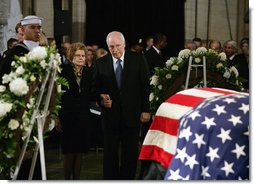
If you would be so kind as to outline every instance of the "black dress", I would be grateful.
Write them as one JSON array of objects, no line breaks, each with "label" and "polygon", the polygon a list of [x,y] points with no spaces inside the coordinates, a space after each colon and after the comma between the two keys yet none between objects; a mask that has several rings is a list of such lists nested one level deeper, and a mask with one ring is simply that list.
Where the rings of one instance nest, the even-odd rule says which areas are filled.
[{"label": "black dress", "polygon": [[88,67],[83,67],[83,70],[80,82],[80,86],[79,86],[75,76],[73,68],[71,64],[67,64],[62,66],[63,69],[60,75],[65,78],[69,83],[69,88],[64,88],[65,92],[62,98],[62,107],[60,111],[60,123],[61,121],[63,131],[62,136],[62,151],[65,155],[65,153],[81,152],[86,152],[89,148],[89,128],[92,126],[89,126],[90,122],[89,113],[89,96],[90,88],[92,73],[92,69]]}]

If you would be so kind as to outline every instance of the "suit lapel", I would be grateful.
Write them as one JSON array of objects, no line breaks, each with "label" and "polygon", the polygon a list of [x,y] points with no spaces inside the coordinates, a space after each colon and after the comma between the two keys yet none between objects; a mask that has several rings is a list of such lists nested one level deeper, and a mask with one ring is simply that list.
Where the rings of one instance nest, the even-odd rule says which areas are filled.
[{"label": "suit lapel", "polygon": [[110,53],[108,56],[108,60],[107,61],[108,63],[106,67],[107,67],[108,74],[109,74],[112,80],[112,83],[114,83],[114,85],[117,89],[118,88],[117,85],[117,84],[114,68],[113,63],[113,59]]},{"label": "suit lapel", "polygon": [[126,50],[124,58],[124,65],[123,72],[122,76],[123,74],[122,79],[122,87],[124,85],[126,80],[127,76],[130,66],[130,59],[131,61],[130,56],[129,54]]}]

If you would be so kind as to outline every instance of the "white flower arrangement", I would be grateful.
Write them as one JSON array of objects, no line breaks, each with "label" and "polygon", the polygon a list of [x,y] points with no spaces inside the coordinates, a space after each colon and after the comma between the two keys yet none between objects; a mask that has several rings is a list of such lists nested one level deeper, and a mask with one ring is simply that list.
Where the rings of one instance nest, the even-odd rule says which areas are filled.
[{"label": "white flower arrangement", "polygon": [[[168,90],[178,77],[182,75],[187,73],[187,69],[190,55],[191,57],[192,55],[194,64],[201,64],[204,56],[206,57],[206,64],[207,70],[215,74],[221,75],[225,82],[229,85],[231,89],[238,90],[242,89],[241,83],[238,78],[239,74],[235,67],[229,67],[225,52],[218,53],[211,49],[207,50],[205,47],[200,47],[192,51],[188,49],[181,50],[177,57],[172,57],[166,61],[164,68],[155,68],[155,74],[151,78],[150,84],[152,85],[152,91],[149,98],[152,113],[155,113],[160,104],[167,99],[170,94],[177,93],[175,92],[170,92]],[[219,84],[213,84],[216,82],[211,82],[206,85],[211,86],[216,86]],[[203,83],[201,82],[197,82],[198,84]],[[181,87],[185,84],[180,84]],[[179,91],[183,89],[180,87]]]},{"label": "white flower arrangement", "polygon": [[[30,123],[31,117],[35,107],[35,102],[38,95],[38,86],[45,77],[46,73],[55,67],[60,72],[61,59],[55,48],[39,47],[35,48],[30,52],[24,56],[18,57],[11,63],[12,68],[10,73],[3,76],[1,80],[3,85],[0,85],[0,157],[0,177],[5,178],[10,178],[11,171],[16,163],[16,152],[17,138],[14,137],[16,132],[20,132],[21,138],[23,141],[27,136],[27,134]],[[55,80],[58,91],[57,91],[55,103],[51,114],[55,114],[57,116],[60,105],[60,99],[62,94],[60,85],[68,85],[67,81],[57,74]]]}]

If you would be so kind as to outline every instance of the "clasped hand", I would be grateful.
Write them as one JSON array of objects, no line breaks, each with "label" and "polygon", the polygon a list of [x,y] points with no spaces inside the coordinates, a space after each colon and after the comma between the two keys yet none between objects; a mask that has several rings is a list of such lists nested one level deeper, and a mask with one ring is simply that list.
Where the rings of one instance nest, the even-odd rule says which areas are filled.
[{"label": "clasped hand", "polygon": [[110,94],[100,94],[101,100],[101,104],[106,108],[111,108],[112,106],[112,101],[109,95]]}]

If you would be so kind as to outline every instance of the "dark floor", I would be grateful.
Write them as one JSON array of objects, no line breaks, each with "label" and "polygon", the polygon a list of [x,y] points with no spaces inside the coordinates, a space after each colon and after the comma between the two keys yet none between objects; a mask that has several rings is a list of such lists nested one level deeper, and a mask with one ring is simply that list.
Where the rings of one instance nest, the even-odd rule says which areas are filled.
[{"label": "dark floor", "polygon": [[[52,132],[50,136],[46,139],[44,144],[45,148],[46,173],[48,181],[49,180],[64,180],[63,165],[63,157],[61,153],[60,144],[60,138],[57,132]],[[97,137],[93,138],[93,142],[90,146],[94,146],[95,149],[90,149],[88,153],[84,154],[83,155],[82,162],[82,166],[80,180],[103,180],[103,155],[102,142],[103,144],[102,138]],[[138,175],[140,170],[140,163],[138,160],[137,172],[136,179],[138,179]]]},{"label": "dark floor", "polygon": [[[92,150],[87,153],[88,154],[83,154],[81,175],[80,180],[102,180],[103,178],[102,169],[102,165],[103,151],[101,150]],[[51,149],[46,149],[45,153],[46,167],[47,179],[50,180],[64,180],[63,169],[62,160],[62,156],[60,151],[59,148],[49,148]]]}]

